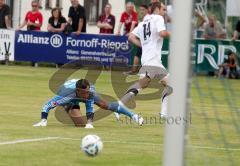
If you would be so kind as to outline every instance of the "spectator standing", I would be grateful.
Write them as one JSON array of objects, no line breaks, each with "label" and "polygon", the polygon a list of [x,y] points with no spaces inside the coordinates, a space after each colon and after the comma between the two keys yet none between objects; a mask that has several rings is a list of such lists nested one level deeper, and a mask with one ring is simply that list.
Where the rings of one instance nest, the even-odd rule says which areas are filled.
[{"label": "spectator standing", "polygon": [[[18,30],[20,30],[24,27],[27,26],[27,30],[30,31],[40,31],[41,29],[41,28],[43,21],[43,17],[41,13],[39,11],[39,1],[37,0],[33,0],[31,3],[32,7],[32,10],[28,12],[27,13],[23,22],[19,27]],[[32,62],[32,66],[38,67],[38,63]]]},{"label": "spectator standing", "polygon": [[5,0],[0,0],[0,28],[5,29],[9,29],[11,28],[10,13],[10,8],[9,6],[5,4]]},{"label": "spectator standing", "polygon": [[64,31],[66,24],[66,20],[62,15],[61,10],[59,8],[55,8],[53,9],[52,10],[52,15],[49,19],[48,24],[48,31],[51,32],[57,33],[62,32]]},{"label": "spectator standing", "polygon": [[[139,67],[142,54],[142,48],[138,47],[137,50],[136,54],[134,56],[132,69],[130,71],[126,72],[123,73],[126,75],[133,75],[138,73],[138,71]],[[143,4],[139,6],[140,16],[141,16],[141,20],[143,20],[145,16],[149,13],[148,6]]]},{"label": "spectator standing", "polygon": [[240,19],[237,23],[236,28],[233,35],[233,40],[240,40],[240,34],[239,36],[240,30]]},{"label": "spectator standing", "polygon": [[194,38],[201,38],[203,34],[204,30],[204,25],[206,22],[206,20],[203,14],[196,10],[195,9],[194,16],[192,22],[193,22],[194,34]]},{"label": "spectator standing", "polygon": [[142,22],[144,18],[148,13],[148,6],[144,4],[143,4],[139,6],[140,15]]},{"label": "spectator standing", "polygon": [[115,16],[111,14],[111,10],[112,8],[111,4],[106,4],[106,5],[104,9],[104,13],[99,17],[97,24],[98,28],[100,28],[100,34],[112,34],[114,33],[115,23]]},{"label": "spectator standing", "polygon": [[86,17],[85,8],[79,4],[79,0],[70,0],[72,5],[69,9],[69,15],[68,13],[69,20],[68,18],[68,23],[71,24],[72,30],[74,34],[79,35],[82,33],[86,33]]},{"label": "spectator standing", "polygon": [[138,22],[138,14],[136,13],[134,4],[132,2],[128,2],[126,5],[126,11],[122,13],[119,26],[118,28],[117,35],[120,35],[121,33],[122,26],[124,23],[124,33],[122,34],[126,35],[130,35],[128,34],[133,31],[133,29],[137,26]]},{"label": "spectator standing", "polygon": [[43,17],[42,15],[39,11],[39,4],[38,0],[33,0],[31,4],[32,6],[32,10],[28,12],[27,13],[25,17],[24,22],[20,25],[18,29],[20,30],[21,29],[26,26],[27,26],[27,30],[33,31],[31,30],[40,31],[43,21]]},{"label": "spectator standing", "polygon": [[160,2],[160,0],[151,0],[148,7],[149,13],[150,15],[151,11],[151,8],[153,3]]},{"label": "spectator standing", "polygon": [[215,15],[211,15],[210,17],[209,15],[209,23],[205,25],[204,31],[203,38],[208,39],[222,39],[226,38],[226,33],[225,33],[223,28],[220,22],[216,19]]}]

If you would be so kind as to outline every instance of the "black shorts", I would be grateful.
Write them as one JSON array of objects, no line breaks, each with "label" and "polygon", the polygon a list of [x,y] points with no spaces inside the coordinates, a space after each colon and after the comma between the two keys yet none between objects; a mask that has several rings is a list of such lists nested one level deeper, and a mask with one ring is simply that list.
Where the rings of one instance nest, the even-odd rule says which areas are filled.
[{"label": "black shorts", "polygon": [[75,109],[79,109],[80,111],[80,106],[79,105],[71,104],[65,104],[67,105],[63,105],[64,109],[68,114],[70,110]]},{"label": "black shorts", "polygon": [[135,56],[139,58],[140,60],[142,56],[142,48],[141,47],[137,47],[137,51]]}]

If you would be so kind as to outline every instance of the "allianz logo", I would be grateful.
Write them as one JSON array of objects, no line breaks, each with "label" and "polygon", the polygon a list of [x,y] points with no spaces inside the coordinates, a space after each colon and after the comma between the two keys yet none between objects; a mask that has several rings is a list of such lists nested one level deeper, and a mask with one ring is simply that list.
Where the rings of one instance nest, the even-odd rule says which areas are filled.
[{"label": "allianz logo", "polygon": [[63,43],[63,37],[62,39],[61,35],[57,34],[52,35],[49,39],[49,37],[38,37],[31,34],[19,34],[17,41],[17,43],[35,44],[48,45],[50,44],[52,47],[57,48],[61,47]]}]

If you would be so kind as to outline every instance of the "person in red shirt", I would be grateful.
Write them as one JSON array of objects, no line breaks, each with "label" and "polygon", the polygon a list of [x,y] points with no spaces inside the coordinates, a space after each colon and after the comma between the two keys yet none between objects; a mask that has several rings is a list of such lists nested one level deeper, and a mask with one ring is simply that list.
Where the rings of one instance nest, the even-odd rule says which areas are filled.
[{"label": "person in red shirt", "polygon": [[[139,68],[140,64],[139,64],[141,59],[142,53],[142,49],[143,48],[139,47],[138,46],[137,51],[135,55],[134,54],[133,65],[130,71],[122,73],[125,75],[134,75],[138,73]],[[141,19],[143,21],[144,18],[147,14],[148,16],[148,6],[144,4],[143,4],[139,6],[139,10]]]},{"label": "person in red shirt", "polygon": [[20,30],[21,29],[26,26],[27,26],[27,30],[34,30],[39,31],[41,28],[43,21],[43,17],[41,13],[39,11],[39,4],[38,0],[33,0],[31,4],[32,6],[32,10],[30,11],[26,14],[24,22],[20,25],[18,29]]},{"label": "person in red shirt", "polygon": [[137,26],[138,22],[138,15],[135,11],[134,8],[135,8],[133,3],[132,2],[128,2],[126,5],[126,11],[122,13],[119,26],[118,28],[117,35],[120,35],[121,33],[122,26],[124,23],[124,33],[122,34],[127,35],[129,34],[129,33],[133,31],[133,29]]},{"label": "person in red shirt", "polygon": [[112,7],[111,4],[106,4],[104,11],[104,14],[101,15],[98,20],[97,25],[99,29],[100,27],[100,33],[102,34],[106,33],[104,34],[112,34],[114,33],[115,23],[115,16],[112,15],[111,12]]}]

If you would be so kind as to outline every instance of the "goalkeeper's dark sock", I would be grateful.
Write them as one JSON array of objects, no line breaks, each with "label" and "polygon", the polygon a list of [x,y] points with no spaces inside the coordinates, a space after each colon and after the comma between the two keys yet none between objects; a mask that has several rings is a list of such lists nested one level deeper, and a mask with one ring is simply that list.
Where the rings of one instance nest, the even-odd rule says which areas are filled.
[{"label": "goalkeeper's dark sock", "polygon": [[47,119],[48,117],[48,113],[44,112],[42,112],[41,115],[41,119]]},{"label": "goalkeeper's dark sock", "polygon": [[140,82],[136,82],[135,84],[130,87],[125,95],[121,98],[121,102],[124,104],[126,104],[130,101],[136,96],[138,96],[136,95],[140,92],[141,88],[142,90]]},{"label": "goalkeeper's dark sock", "polygon": [[94,113],[92,112],[87,112],[86,115],[87,119],[87,123],[88,123],[92,124],[94,119]]}]

